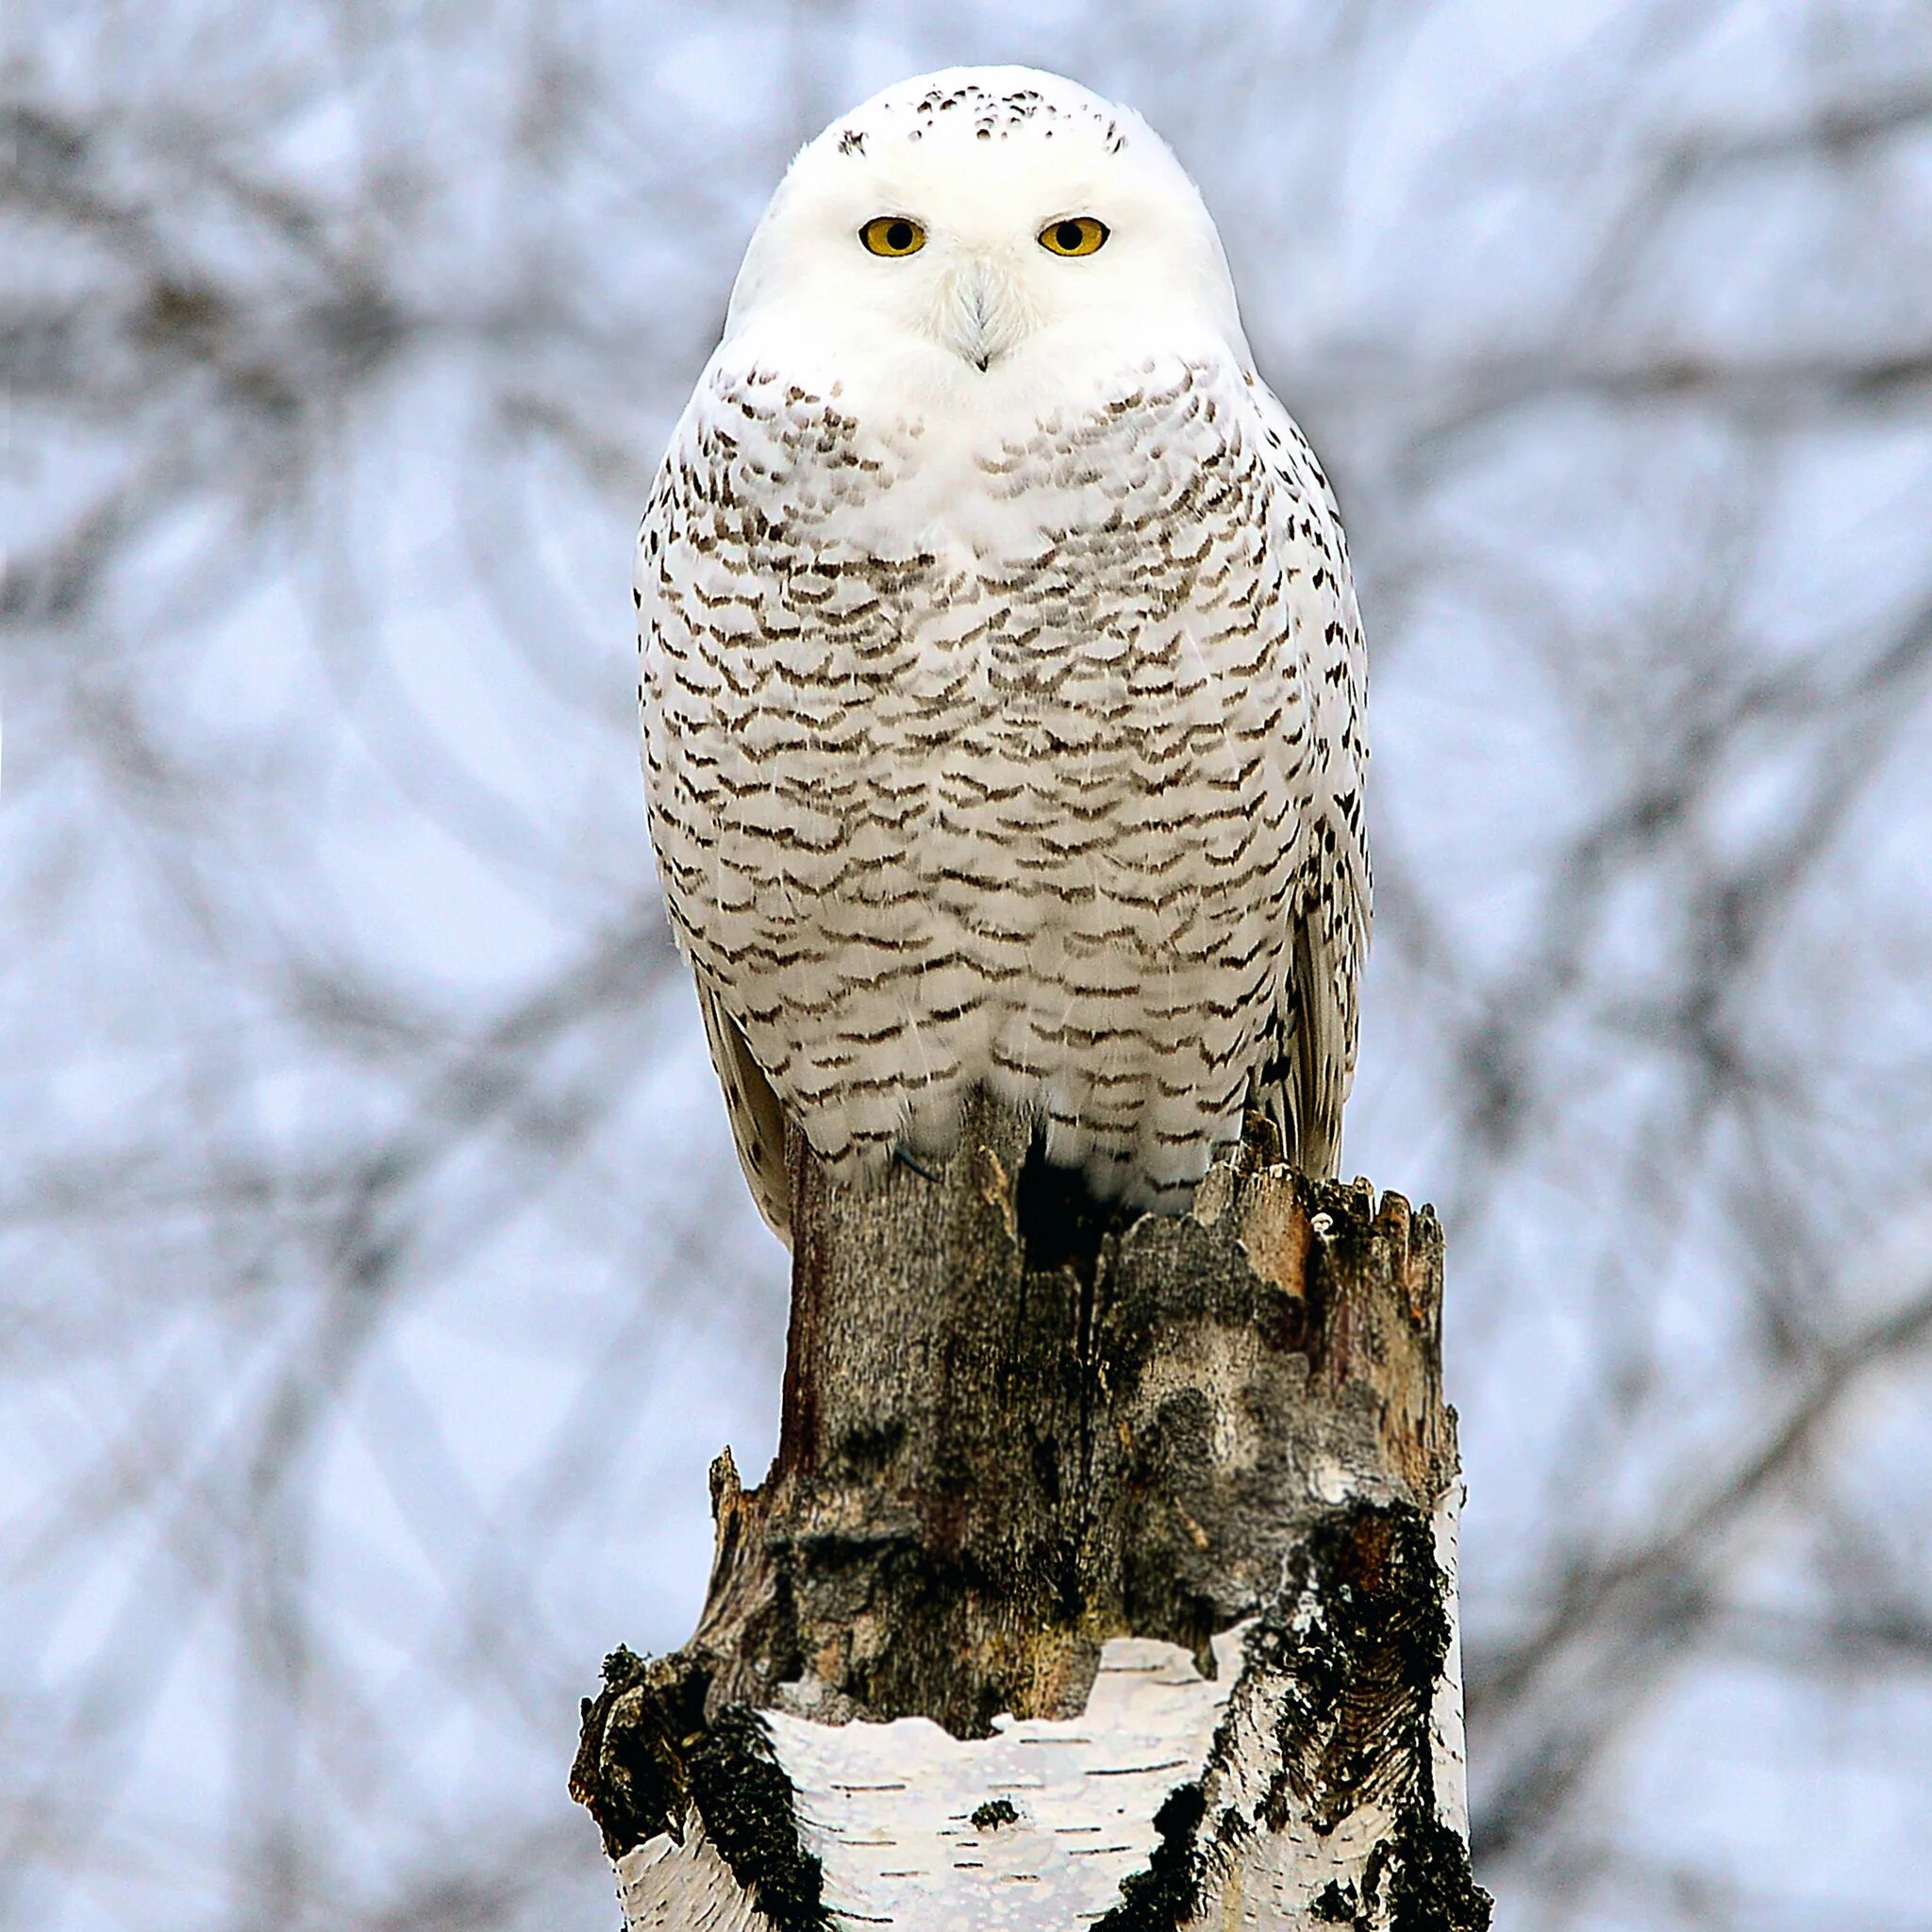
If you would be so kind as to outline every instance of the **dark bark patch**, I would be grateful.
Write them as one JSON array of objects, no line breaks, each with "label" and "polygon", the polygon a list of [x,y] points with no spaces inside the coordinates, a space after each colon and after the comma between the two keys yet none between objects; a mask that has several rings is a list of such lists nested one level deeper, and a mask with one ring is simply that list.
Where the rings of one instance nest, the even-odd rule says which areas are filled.
[{"label": "dark bark patch", "polygon": [[599,1829],[607,1855],[613,1859],[653,1837],[666,1832],[681,1837],[688,1793],[683,1741],[703,1727],[704,1680],[663,1662],[653,1664],[622,1646],[605,1658],[603,1688],[595,1698],[582,1700],[580,1742],[570,1778],[570,1793],[589,1809]]},{"label": "dark bark patch", "polygon": [[1314,1901],[1312,1909],[1317,1918],[1332,1924],[1353,1926],[1357,1921],[1357,1905],[1354,1888],[1332,1879]]},{"label": "dark bark patch", "polygon": [[1384,1906],[1388,1932],[1489,1932],[1494,1902],[1474,1881],[1466,1844],[1431,1812],[1418,1806],[1407,1808],[1394,1830],[1372,1854],[1363,1876],[1363,1901]]},{"label": "dark bark patch", "polygon": [[1027,1270],[1049,1273],[1067,1267],[1084,1283],[1095,1279],[1104,1239],[1132,1218],[1128,1211],[1097,1199],[1081,1171],[1052,1164],[1044,1158],[1044,1130],[1036,1133],[1019,1174],[1014,1196],[1016,1230]]},{"label": "dark bark patch", "polygon": [[688,1757],[689,1790],[713,1844],[776,1932],[832,1932],[832,1922],[823,1903],[821,1860],[802,1848],[796,1816],[794,1787],[774,1755],[766,1720],[747,1706],[735,1705],[719,1713]]},{"label": "dark bark patch", "polygon": [[823,1902],[821,1861],[801,1846],[791,1782],[775,1757],[764,1717],[742,1704],[726,1707],[707,1724],[704,1714],[708,1678],[687,1659],[675,1657],[650,1661],[622,1648],[606,1659],[604,1690],[582,1704],[583,1730],[571,1779],[571,1794],[592,1813],[611,1860],[661,1834],[682,1840],[693,1807],[713,1845],[777,1932],[832,1932]]},{"label": "dark bark patch", "polygon": [[1319,1831],[1328,1833],[1365,1803],[1393,1805],[1395,1824],[1369,1857],[1357,1896],[1331,1882],[1315,1909],[1335,1924],[1387,1926],[1387,1932],[1487,1932],[1492,1901],[1474,1880],[1467,1846],[1437,1815],[1430,1727],[1432,1704],[1451,1639],[1447,1578],[1437,1560],[1430,1521],[1411,1504],[1354,1505],[1314,1526],[1276,1604],[1249,1641],[1249,1662],[1287,1676],[1292,1685],[1275,1731],[1281,1763],[1262,1809],[1273,1830],[1288,1824],[1291,1793]]},{"label": "dark bark patch", "polygon": [[863,1481],[872,1479],[891,1466],[904,1440],[906,1426],[895,1419],[876,1424],[853,1428],[842,1434],[836,1446],[836,1474],[843,1480]]},{"label": "dark bark patch", "polygon": [[1019,1822],[1019,1812],[1010,1798],[1001,1797],[981,1804],[971,1815],[971,1822],[975,1829],[983,1832]]},{"label": "dark bark patch", "polygon": [[1154,1818],[1158,1839],[1145,1870],[1121,1880],[1121,1902],[1092,1924],[1092,1932],[1180,1932],[1199,1904],[1197,1836],[1208,1807],[1202,1783],[1192,1781],[1172,1790]]},{"label": "dark bark patch", "polygon": [[1412,1504],[1355,1505],[1316,1524],[1297,1555],[1281,1596],[1250,1639],[1250,1657],[1291,1686],[1276,1730],[1281,1760],[1264,1809],[1272,1829],[1284,1828],[1293,1802],[1324,1835],[1365,1804],[1385,1803],[1401,1811],[1418,1801],[1434,1808],[1428,1730],[1431,1703],[1450,1641],[1445,1578],[1437,1562],[1429,1522]]},{"label": "dark bark patch", "polygon": [[1232,1710],[1218,1728],[1201,1784],[1180,1787],[1157,1820],[1162,1836],[1146,1870],[1122,1882],[1123,1903],[1097,1924],[1095,1932],[1175,1932],[1197,1905],[1203,1876],[1263,1824],[1278,1833],[1299,1813],[1325,1836],[1365,1804],[1391,1806],[1393,1827],[1370,1855],[1359,1888],[1332,1880],[1313,1902],[1315,1916],[1330,1924],[1394,1932],[1487,1932],[1491,1900],[1474,1881],[1466,1844],[1437,1817],[1430,1728],[1432,1703],[1451,1638],[1446,1577],[1437,1561],[1430,1520],[1411,1503],[1363,1504],[1336,1510],[1311,1526],[1287,1574],[1283,1590],[1249,1637],[1244,1669],[1287,1684],[1275,1737],[1279,1767],[1254,1821],[1224,1807],[1207,1843],[1201,1838],[1207,1798],[1237,1749]]}]

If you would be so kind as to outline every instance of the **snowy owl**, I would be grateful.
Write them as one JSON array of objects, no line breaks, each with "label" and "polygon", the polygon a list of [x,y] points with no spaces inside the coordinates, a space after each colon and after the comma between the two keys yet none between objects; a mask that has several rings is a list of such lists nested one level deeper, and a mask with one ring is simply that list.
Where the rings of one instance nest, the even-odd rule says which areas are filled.
[{"label": "snowy owl", "polygon": [[1307,441],[1254,370],[1219,236],[1191,178],[1142,119],[1058,76],[1016,67],[952,70],[895,85],[838,120],[796,157],[751,239],[717,349],[678,425],[647,504],[636,563],[645,788],[670,918],[691,966],[738,1149],[759,1208],[788,1235],[787,1119],[839,1178],[853,1181],[948,1151],[969,1090],[981,1082],[1034,1117],[1047,1161],[1082,1172],[1097,1199],[1174,1211],[1254,1107],[1275,1120],[1290,1158],[1314,1175],[1335,1173],[1371,898],[1363,818],[1365,658],[1337,505]]}]

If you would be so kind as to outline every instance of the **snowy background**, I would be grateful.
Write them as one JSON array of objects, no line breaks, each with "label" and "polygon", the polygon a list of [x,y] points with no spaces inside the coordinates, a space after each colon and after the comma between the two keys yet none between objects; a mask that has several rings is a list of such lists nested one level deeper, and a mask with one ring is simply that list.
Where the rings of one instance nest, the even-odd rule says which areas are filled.
[{"label": "snowy background", "polygon": [[0,660],[0,1924],[17,1932],[574,1932],[616,1921],[593,1829],[563,1794],[580,1696],[608,1647],[670,1648],[692,1627],[708,1555],[705,1465],[726,1441],[749,1476],[773,1446],[784,1259],[751,1210],[657,899],[636,768],[628,547],[657,455],[713,339],[748,227],[797,142],[886,80],[959,60],[1027,59],[1132,102],[1173,140],[1222,223],[1262,365],[1325,456],[1348,514],[1373,651],[1377,930],[1345,1168],[1439,1206],[1450,1233],[1449,1363],[1469,1469],[1465,1598],[1477,1857],[1505,1931],[1932,1927],[1932,21],[1922,0],[1357,0],[1288,6],[668,4],[668,0],[12,0],[0,46],[5,660]]}]

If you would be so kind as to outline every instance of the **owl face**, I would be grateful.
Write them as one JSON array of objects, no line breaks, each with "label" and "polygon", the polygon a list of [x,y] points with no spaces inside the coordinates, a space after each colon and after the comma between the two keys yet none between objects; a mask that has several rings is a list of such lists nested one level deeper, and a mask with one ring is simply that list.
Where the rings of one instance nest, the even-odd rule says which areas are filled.
[{"label": "owl face", "polygon": [[1247,355],[1220,240],[1194,187],[1164,143],[1136,116],[1059,77],[1023,68],[957,69],[896,85],[836,121],[795,159],[754,237],[734,291],[726,336],[781,325],[789,351],[856,369],[889,364],[893,378],[922,389],[1038,385],[1098,360],[1118,364],[1158,351]]}]

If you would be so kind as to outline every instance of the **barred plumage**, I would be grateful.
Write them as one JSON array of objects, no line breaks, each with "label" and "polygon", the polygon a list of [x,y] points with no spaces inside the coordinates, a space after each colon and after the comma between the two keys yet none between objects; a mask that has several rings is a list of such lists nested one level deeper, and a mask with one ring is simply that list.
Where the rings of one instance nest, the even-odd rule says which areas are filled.
[{"label": "barred plumage", "polygon": [[[1101,1196],[1175,1208],[1253,1104],[1273,1112],[1300,1165],[1332,1174],[1356,1046],[1356,980],[1367,936],[1370,882],[1362,820],[1364,653],[1335,501],[1305,440],[1253,371],[1214,230],[1183,172],[1142,123],[1063,80],[1013,69],[954,72],[897,87],[834,125],[795,161],[746,256],[725,335],[677,429],[645,512],[637,572],[647,796],[672,923],[691,960],[745,1172],[767,1219],[786,1232],[785,1114],[843,1176],[946,1147],[968,1087],[982,1080],[1039,1113],[1048,1158],[1083,1169]],[[1056,259],[1046,239],[1076,214],[1105,224],[1106,245],[1089,260]],[[922,238],[909,261],[869,256],[858,230],[883,214]]]}]

